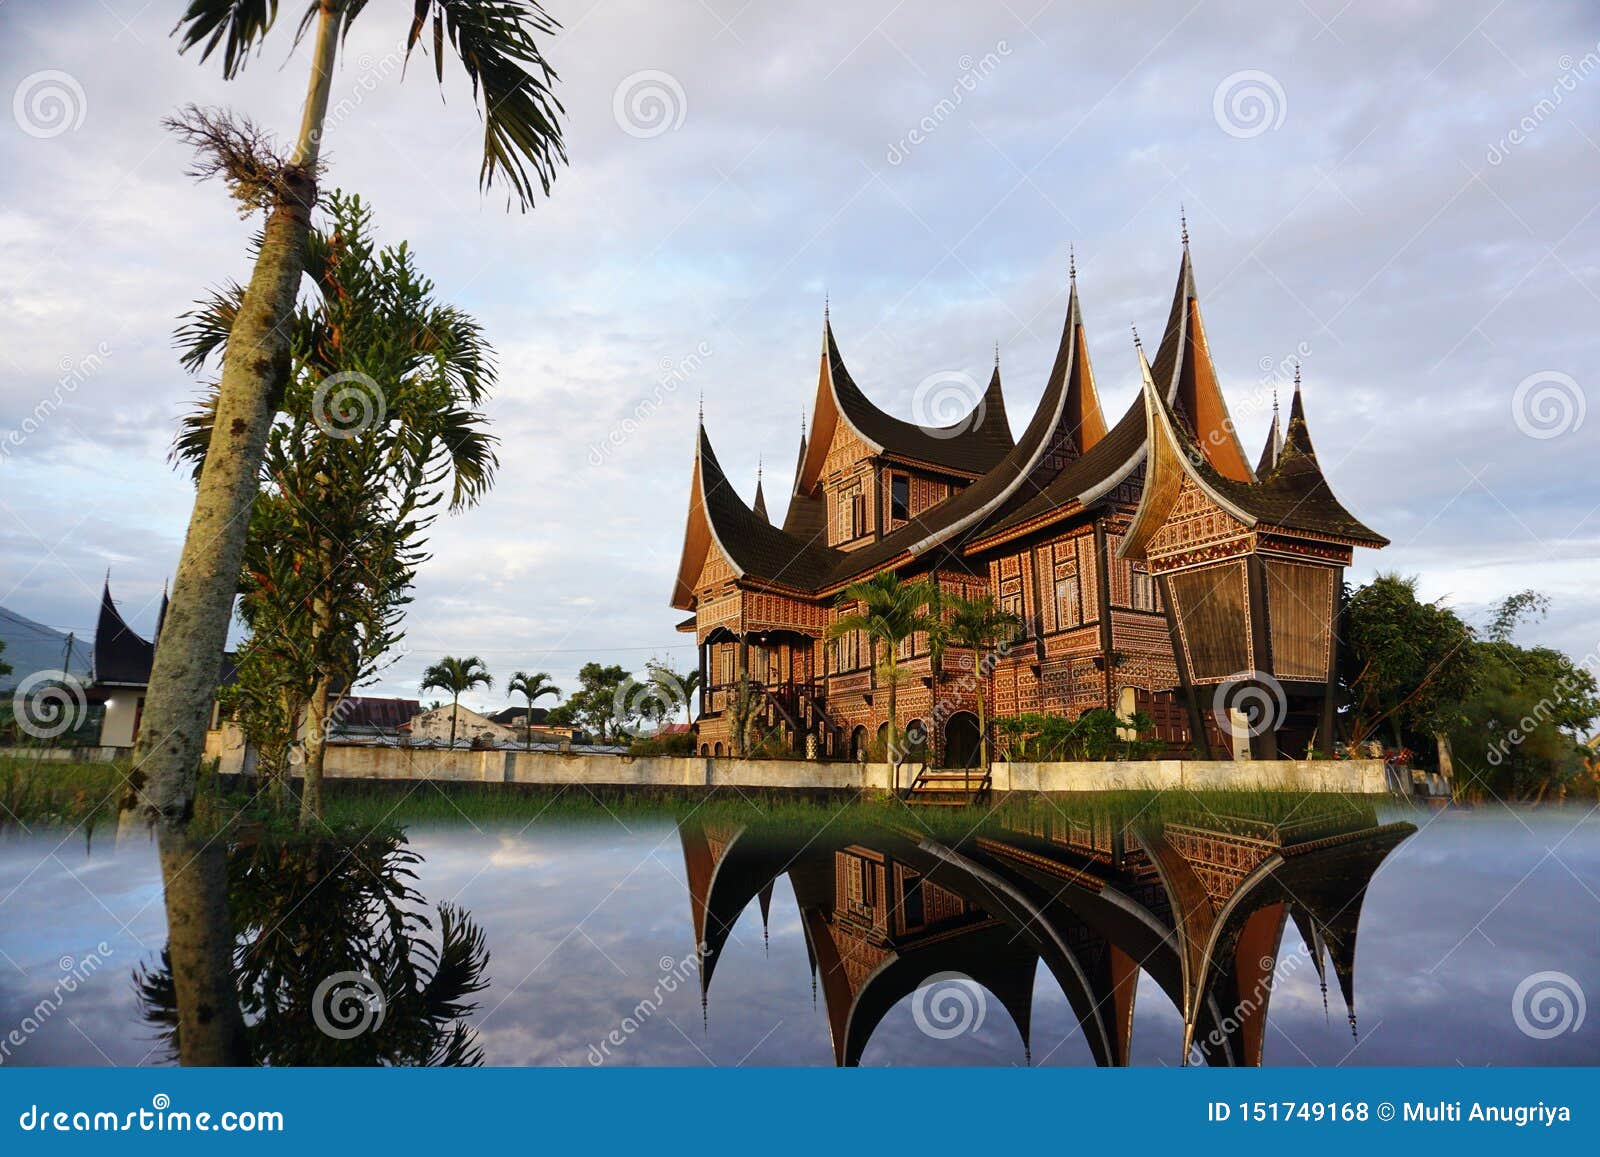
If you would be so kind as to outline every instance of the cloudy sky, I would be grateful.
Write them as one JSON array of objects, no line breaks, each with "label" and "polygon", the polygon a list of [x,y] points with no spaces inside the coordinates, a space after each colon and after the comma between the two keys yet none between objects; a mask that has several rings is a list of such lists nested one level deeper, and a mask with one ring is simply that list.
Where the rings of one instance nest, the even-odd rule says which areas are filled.
[{"label": "cloudy sky", "polygon": [[[409,240],[442,297],[479,317],[500,354],[501,384],[490,409],[503,466],[482,506],[438,525],[409,624],[408,654],[386,672],[380,691],[414,694],[419,669],[442,653],[479,653],[501,679],[520,666],[568,679],[590,657],[640,668],[651,654],[692,662],[667,601],[682,533],[698,395],[722,463],[750,497],[762,459],[775,508],[789,487],[801,415],[812,396],[824,293],[853,373],[880,406],[909,417],[916,385],[935,374],[985,375],[999,341],[1011,418],[1019,430],[1041,391],[1065,307],[1067,246],[1072,243],[1102,397],[1113,419],[1136,395],[1129,324],[1160,331],[1178,267],[1180,204],[1185,206],[1213,354],[1250,453],[1260,448],[1281,366],[1303,360],[1307,406],[1324,467],[1346,504],[1394,545],[1359,557],[1354,578],[1398,568],[1474,617],[1504,593],[1535,585],[1556,599],[1551,619],[1527,633],[1583,657],[1600,641],[1600,495],[1594,486],[1597,307],[1600,299],[1600,13],[1589,5],[1428,2],[1094,5],[1018,0],[997,4],[551,1],[564,30],[547,43],[565,106],[571,164],[532,213],[506,212],[504,194],[477,190],[479,129],[465,85],[449,76],[442,97],[427,63],[399,76],[403,4],[372,3],[349,39],[334,86],[328,181],[370,199],[384,241]],[[296,4],[238,82],[175,48],[176,2],[9,3],[0,8],[0,90],[12,97],[0,145],[0,606],[88,634],[107,567],[126,617],[148,633],[163,581],[175,567],[192,491],[165,461],[175,419],[195,390],[170,348],[175,319],[204,288],[244,274],[249,233],[221,187],[195,185],[159,120],[186,102],[226,105],[285,135],[296,127],[307,62],[291,45]],[[662,402],[642,423],[628,421],[645,398]]]}]

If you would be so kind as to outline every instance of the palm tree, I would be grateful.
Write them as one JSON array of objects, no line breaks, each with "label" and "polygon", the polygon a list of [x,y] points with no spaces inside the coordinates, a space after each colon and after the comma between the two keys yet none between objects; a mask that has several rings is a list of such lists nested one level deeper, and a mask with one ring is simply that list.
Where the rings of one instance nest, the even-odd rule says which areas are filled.
[{"label": "palm tree", "polygon": [[680,704],[686,712],[686,723],[693,725],[693,706],[694,696],[701,686],[701,674],[697,667],[681,674],[665,662],[652,659],[647,664],[647,677],[651,685],[653,698],[659,709],[658,723],[664,723]]},{"label": "palm tree", "polygon": [[993,669],[987,654],[1015,638],[1022,625],[1019,616],[1000,608],[993,596],[984,595],[974,598],[952,597],[945,603],[950,613],[939,632],[945,644],[969,650],[974,678],[980,738],[980,758],[986,771],[991,764],[985,690]]},{"label": "palm tree", "polygon": [[[447,490],[452,513],[475,503],[491,485],[498,460],[481,409],[496,378],[493,352],[473,318],[436,300],[408,245],[377,247],[370,208],[359,197],[335,191],[324,205],[329,223],[311,234],[305,273],[311,291],[292,316],[294,360],[264,449],[261,487],[244,547],[240,613],[252,630],[245,658],[271,675],[306,713],[301,820],[310,827],[320,816],[328,718],[400,636],[398,626],[434,507]],[[196,374],[227,354],[245,291],[234,285],[212,292],[185,316],[177,334],[182,363]],[[182,420],[172,455],[203,477],[215,429],[219,395],[213,383]],[[346,387],[365,425],[358,438],[339,426],[339,400],[329,402],[322,390],[357,365],[362,372]]]},{"label": "palm tree", "polygon": [[525,719],[526,735],[525,746],[531,750],[532,711],[536,700],[546,696],[560,696],[559,688],[551,682],[548,672],[537,672],[530,674],[519,669],[511,677],[507,685],[508,695],[521,694],[526,698],[528,710]]},{"label": "palm tree", "polygon": [[919,631],[937,636],[940,626],[938,613],[939,593],[935,584],[925,579],[904,582],[892,571],[883,571],[845,587],[835,603],[838,615],[828,628],[828,638],[833,639],[857,630],[866,635],[877,655],[877,663],[887,685],[888,758],[898,771],[897,685],[900,677],[899,647]]},{"label": "palm tree", "polygon": [[462,659],[448,656],[424,670],[420,690],[424,692],[436,689],[450,692],[452,696],[450,746],[453,750],[456,737],[459,698],[462,693],[479,686],[487,688],[492,686],[492,677],[480,658],[473,656]]},{"label": "palm tree", "polygon": [[[299,132],[287,157],[277,157],[260,131],[223,113],[191,109],[172,126],[202,153],[195,172],[225,177],[241,206],[264,213],[260,245],[222,365],[215,428],[225,435],[200,478],[164,628],[165,640],[152,670],[136,764],[141,768],[140,811],[148,822],[176,835],[187,829],[204,742],[207,705],[216,689],[262,457],[290,354],[293,315],[306,259],[336,57],[353,21],[368,8],[362,0],[312,0],[304,4],[296,38],[315,28],[310,73]],[[503,180],[523,210],[534,200],[534,180],[546,194],[558,163],[566,161],[559,119],[564,111],[551,90],[556,78],[538,43],[558,27],[535,0],[416,0],[412,6],[405,55],[420,43],[430,19],[436,78],[442,85],[446,45],[454,52],[471,83],[484,131],[480,186]],[[275,21],[278,5],[254,0],[191,0],[175,28],[182,51],[197,47],[205,60],[220,47],[224,78],[234,79],[260,47]]]}]

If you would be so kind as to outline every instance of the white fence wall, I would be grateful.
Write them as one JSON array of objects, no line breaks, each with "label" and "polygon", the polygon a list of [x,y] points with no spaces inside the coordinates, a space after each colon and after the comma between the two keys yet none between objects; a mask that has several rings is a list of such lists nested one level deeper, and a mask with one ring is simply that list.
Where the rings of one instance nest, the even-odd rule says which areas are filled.
[{"label": "white fence wall", "polygon": [[[630,757],[626,755],[505,750],[474,751],[330,744],[325,758],[325,775],[331,779],[408,780],[683,787],[728,786],[759,788],[889,789],[889,765],[843,762],[686,757]],[[1141,788],[1164,789],[1281,788],[1291,790],[1378,794],[1386,790],[1382,760],[1314,761],[1161,761],[997,764],[994,768],[994,788],[999,791],[1086,791]],[[242,769],[243,747],[223,742],[219,731],[208,736],[207,755],[219,759],[222,773],[237,773]],[[902,768],[902,788],[910,772]]]}]

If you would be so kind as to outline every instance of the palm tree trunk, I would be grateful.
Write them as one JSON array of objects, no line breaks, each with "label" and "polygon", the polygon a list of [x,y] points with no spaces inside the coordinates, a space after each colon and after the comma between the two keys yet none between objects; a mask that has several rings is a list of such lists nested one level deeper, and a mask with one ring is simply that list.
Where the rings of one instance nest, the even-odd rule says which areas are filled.
[{"label": "palm tree trunk", "polygon": [[532,723],[531,714],[533,707],[533,699],[530,697],[527,702],[527,714],[525,717],[525,749],[531,751],[531,741]]},{"label": "palm tree trunk", "polygon": [[216,691],[251,508],[259,487],[259,471],[268,431],[277,411],[289,368],[289,322],[303,271],[316,189],[316,167],[336,48],[337,9],[325,2],[320,14],[312,71],[298,143],[264,227],[259,253],[231,332],[223,361],[215,423],[151,675],[141,733],[134,760],[140,813],[145,822],[165,830],[182,830],[189,821],[211,699]]},{"label": "palm tree trunk", "polygon": [[894,782],[898,782],[899,753],[897,739],[897,698],[898,668],[896,650],[893,644],[886,643],[884,669],[889,681],[887,707],[887,722],[888,726],[886,754],[891,762],[896,773]]},{"label": "palm tree trunk", "polygon": [[299,827],[304,830],[311,828],[323,815],[323,775],[329,714],[328,697],[331,692],[331,677],[323,671],[319,676],[307,707],[306,729],[307,735],[304,746],[305,757],[299,817]]},{"label": "palm tree trunk", "polygon": [[459,691],[453,695],[449,746],[453,752],[456,739],[458,714]]},{"label": "palm tree trunk", "polygon": [[243,1019],[238,1006],[232,971],[233,933],[227,902],[226,848],[220,841],[201,845],[184,831],[163,831],[160,853],[168,931],[168,949],[178,1012],[178,1042],[182,1066],[233,1066],[249,1064]]},{"label": "palm tree trunk", "polygon": [[989,740],[984,689],[984,676],[978,650],[973,651],[973,660],[975,679],[975,691],[980,737],[980,758],[983,769],[987,772],[990,767],[990,757]]}]

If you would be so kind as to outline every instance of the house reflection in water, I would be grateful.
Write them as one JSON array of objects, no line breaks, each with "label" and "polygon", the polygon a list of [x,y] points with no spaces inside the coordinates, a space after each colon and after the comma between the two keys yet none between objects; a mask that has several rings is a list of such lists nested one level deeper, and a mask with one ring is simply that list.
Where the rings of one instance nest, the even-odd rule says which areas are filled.
[{"label": "house reflection in water", "polygon": [[1028,1048],[1035,973],[1042,959],[1066,996],[1098,1065],[1129,1064],[1135,998],[1140,970],[1148,973],[1183,1015],[1182,1062],[1253,1066],[1261,1063],[1271,987],[1286,923],[1293,920],[1327,992],[1329,966],[1356,1030],[1354,975],[1357,929],[1366,887],[1386,855],[1416,829],[1409,823],[1384,824],[1347,806],[1342,814],[1281,822],[1208,816],[1184,822],[1069,818],[1055,812],[981,828],[951,844],[906,826],[834,836],[685,821],[680,825],[705,997],[734,924],[753,899],[766,917],[774,886],[787,875],[799,907],[813,975],[825,1004],[836,1064],[856,1066],[876,1026],[897,1003],[940,974],[961,974],[985,988],[1009,1013]]}]

